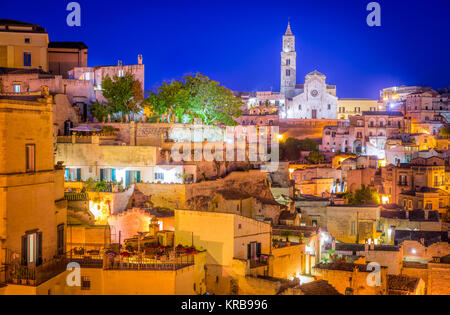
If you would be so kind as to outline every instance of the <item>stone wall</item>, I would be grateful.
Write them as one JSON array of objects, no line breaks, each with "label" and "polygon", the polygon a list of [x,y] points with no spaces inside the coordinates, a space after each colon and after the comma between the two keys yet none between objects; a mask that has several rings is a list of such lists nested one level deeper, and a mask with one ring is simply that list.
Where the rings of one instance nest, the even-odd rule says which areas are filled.
[{"label": "stone wall", "polygon": [[322,138],[322,133],[325,126],[335,126],[339,123],[337,119],[330,119],[332,120],[325,119],[321,120],[303,119],[284,119],[279,121],[280,127],[280,133],[284,135],[287,138],[291,137],[299,139],[304,139],[308,138],[313,139],[317,139]]}]

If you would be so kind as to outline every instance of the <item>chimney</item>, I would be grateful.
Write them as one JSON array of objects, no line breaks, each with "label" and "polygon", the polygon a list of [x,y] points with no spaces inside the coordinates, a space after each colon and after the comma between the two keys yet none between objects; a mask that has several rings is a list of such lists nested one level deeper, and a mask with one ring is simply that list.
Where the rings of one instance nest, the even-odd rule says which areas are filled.
[{"label": "chimney", "polygon": [[289,186],[289,196],[293,201],[295,198],[295,190],[296,192],[295,185],[295,181],[293,180],[291,180]]},{"label": "chimney", "polygon": [[138,64],[141,65],[143,64],[143,58],[142,54],[139,54],[138,57]]}]

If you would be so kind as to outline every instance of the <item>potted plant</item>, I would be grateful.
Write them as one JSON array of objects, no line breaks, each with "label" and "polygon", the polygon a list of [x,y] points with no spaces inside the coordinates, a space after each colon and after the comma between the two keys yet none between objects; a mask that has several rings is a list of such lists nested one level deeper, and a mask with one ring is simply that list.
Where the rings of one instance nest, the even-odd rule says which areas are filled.
[{"label": "potted plant", "polygon": [[37,285],[36,284],[36,277],[35,270],[31,270],[30,272],[29,270],[29,274],[28,285],[33,286]]},{"label": "potted plant", "polygon": [[292,232],[290,231],[283,231],[282,235],[285,237],[286,237],[286,243],[285,241],[286,246],[290,246],[291,244],[290,240],[289,242],[289,237],[292,236]]},{"label": "potted plant", "polygon": [[273,241],[273,246],[274,248],[278,248],[279,246],[279,240],[275,239]]},{"label": "potted plant", "polygon": [[12,273],[12,280],[13,284],[18,284],[19,282],[20,275],[20,271],[19,271],[18,267],[15,267]]}]

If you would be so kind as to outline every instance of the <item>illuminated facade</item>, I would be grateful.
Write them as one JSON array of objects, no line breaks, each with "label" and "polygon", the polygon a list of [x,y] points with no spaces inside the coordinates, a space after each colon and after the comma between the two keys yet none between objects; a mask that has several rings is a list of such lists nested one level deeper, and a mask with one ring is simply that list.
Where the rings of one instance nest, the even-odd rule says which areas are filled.
[{"label": "illuminated facade", "polygon": [[[1,245],[0,258],[0,265],[6,266],[9,277],[8,281],[14,284],[21,284],[31,286],[38,286],[49,279],[47,268],[52,268],[51,273],[55,276],[62,272],[66,268],[58,269],[59,257],[65,254],[66,238],[66,210],[67,204],[64,198],[63,169],[54,166],[53,152],[52,97],[36,97],[32,98],[14,97],[0,97],[0,218],[0,241]],[[14,288],[21,292],[21,286]],[[19,279],[19,273],[24,277]]]},{"label": "illuminated facade", "polygon": [[0,67],[27,69],[40,69],[44,71],[48,71],[48,55],[47,50],[49,39],[46,30],[38,25],[17,21],[5,19],[0,19]]}]

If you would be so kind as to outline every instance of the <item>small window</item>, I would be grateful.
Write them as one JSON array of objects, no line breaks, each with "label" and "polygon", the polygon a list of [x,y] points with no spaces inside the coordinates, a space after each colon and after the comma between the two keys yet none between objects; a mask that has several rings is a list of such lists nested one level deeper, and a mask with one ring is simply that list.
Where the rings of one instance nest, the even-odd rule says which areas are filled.
[{"label": "small window", "polygon": [[331,104],[328,104],[328,110],[331,110]]},{"label": "small window", "polygon": [[91,282],[90,277],[86,276],[82,276],[81,283],[81,290],[90,290],[91,286]]},{"label": "small window", "polygon": [[288,68],[286,71],[286,76],[290,76],[290,71]]},{"label": "small window", "polygon": [[120,77],[124,77],[124,71],[123,70],[119,70],[118,72],[118,76]]},{"label": "small window", "polygon": [[57,230],[57,251],[58,255],[63,255],[64,253],[64,224],[60,224],[62,225],[58,225]]},{"label": "small window", "polygon": [[356,223],[357,222],[353,221],[351,223],[351,228],[350,235],[352,236],[356,235]]},{"label": "small window", "polygon": [[14,93],[21,93],[21,85],[19,84],[15,84],[14,87]]},{"label": "small window", "polygon": [[27,52],[24,52],[23,55],[23,63],[24,67],[31,67],[31,53]]},{"label": "small window", "polygon": [[286,65],[290,65],[291,63],[290,64],[290,59],[287,59],[286,61]]},{"label": "small window", "polygon": [[31,43],[31,39],[29,38],[25,38],[24,42],[27,44],[30,44]]},{"label": "small window", "polygon": [[26,145],[26,172],[34,172],[35,170],[35,145],[33,144],[28,144],[30,145]]}]

